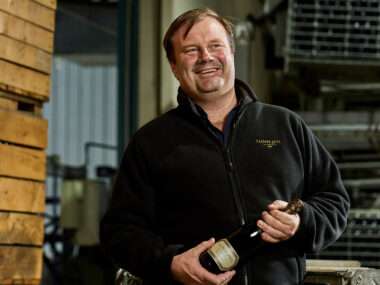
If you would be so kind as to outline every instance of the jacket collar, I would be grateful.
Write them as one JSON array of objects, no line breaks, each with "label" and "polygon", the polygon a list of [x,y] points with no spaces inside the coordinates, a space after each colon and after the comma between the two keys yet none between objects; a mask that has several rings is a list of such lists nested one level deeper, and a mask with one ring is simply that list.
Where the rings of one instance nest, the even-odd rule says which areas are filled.
[{"label": "jacket collar", "polygon": [[[237,79],[235,79],[235,92],[241,94],[242,98],[243,96],[243,101],[240,110],[244,109],[246,106],[254,102],[258,101],[256,96],[251,88],[248,84],[241,80]],[[198,115],[200,115],[199,112],[196,107],[194,102],[186,95],[180,87],[179,86],[178,92],[177,99],[179,106],[189,106],[193,112],[197,114]]]}]

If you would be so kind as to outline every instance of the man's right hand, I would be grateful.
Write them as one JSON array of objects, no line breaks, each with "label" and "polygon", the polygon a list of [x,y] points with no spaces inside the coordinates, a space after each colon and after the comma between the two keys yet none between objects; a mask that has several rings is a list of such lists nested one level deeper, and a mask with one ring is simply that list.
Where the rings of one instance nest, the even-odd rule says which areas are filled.
[{"label": "man's right hand", "polygon": [[208,285],[208,284],[217,285],[227,284],[232,278],[236,274],[235,270],[228,271],[217,275],[211,273],[207,270],[200,264],[199,259],[200,254],[209,248],[215,243],[215,239],[213,238],[208,241],[204,241],[195,247],[181,254],[174,256],[171,266],[171,272],[174,280],[178,281],[186,285],[195,285],[199,284]]}]

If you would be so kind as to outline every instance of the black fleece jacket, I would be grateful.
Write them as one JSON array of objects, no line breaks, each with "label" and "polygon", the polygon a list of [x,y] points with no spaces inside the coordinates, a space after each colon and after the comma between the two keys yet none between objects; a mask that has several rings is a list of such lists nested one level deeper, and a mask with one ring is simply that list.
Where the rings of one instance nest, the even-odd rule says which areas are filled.
[{"label": "black fleece jacket", "polygon": [[287,241],[276,244],[269,244],[252,256],[246,265],[238,269],[230,284],[246,284],[271,285],[301,284],[305,274],[305,254],[322,250],[337,239],[345,228],[349,199],[341,181],[337,167],[332,158],[299,117],[287,109],[258,102],[251,89],[243,81],[236,80],[234,89],[244,97],[243,102],[234,119],[228,147],[224,147],[210,130],[206,119],[200,116],[191,100],[179,90],[179,106],[142,127],[131,140],[121,162],[109,207],[101,222],[100,237],[103,250],[117,265],[144,279],[149,284],[171,284],[170,266],[173,256],[179,251],[183,251],[213,237],[217,239],[224,237],[244,223],[256,221],[269,204],[278,199],[288,201],[300,197],[304,202],[305,208],[301,215],[301,226],[294,236]]}]

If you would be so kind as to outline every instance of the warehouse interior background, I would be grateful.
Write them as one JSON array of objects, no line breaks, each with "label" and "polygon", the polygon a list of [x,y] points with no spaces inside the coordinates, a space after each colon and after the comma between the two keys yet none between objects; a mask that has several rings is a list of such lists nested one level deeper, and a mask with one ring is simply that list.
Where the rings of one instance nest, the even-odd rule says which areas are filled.
[{"label": "warehouse interior background", "polygon": [[98,225],[112,190],[112,182],[121,156],[130,136],[143,124],[176,106],[176,95],[178,84],[171,72],[162,47],[162,39],[172,20],[186,10],[199,7],[210,7],[223,16],[231,17],[235,23],[237,77],[248,81],[261,101],[286,107],[300,114],[338,163],[344,183],[350,195],[351,207],[348,226],[342,237],[328,249],[309,258],[340,260],[359,260],[364,267],[380,268],[380,32],[380,2],[376,0],[329,1],[283,0],[206,0],[58,0],[56,19],[50,102],[43,106],[43,117],[49,121],[47,163],[44,257],[42,284],[112,284],[116,268],[103,256],[99,248]]}]

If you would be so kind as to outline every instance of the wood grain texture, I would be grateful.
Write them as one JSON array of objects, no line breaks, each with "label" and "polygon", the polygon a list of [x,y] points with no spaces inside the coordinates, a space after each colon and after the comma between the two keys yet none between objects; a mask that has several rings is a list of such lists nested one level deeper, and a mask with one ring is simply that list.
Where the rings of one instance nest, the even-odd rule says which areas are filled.
[{"label": "wood grain texture", "polygon": [[34,0],[34,1],[51,9],[52,9],[56,10],[57,6],[57,0]]},{"label": "wood grain texture", "polygon": [[0,210],[7,211],[14,211],[34,213],[44,213],[45,207],[45,184],[40,182],[36,182],[24,180],[2,177],[0,177]]},{"label": "wood grain texture", "polygon": [[37,215],[33,214],[29,214],[9,212],[0,212],[0,244],[23,245],[29,245],[42,246],[44,238],[44,220],[42,216]]},{"label": "wood grain texture", "polygon": [[45,152],[38,150],[22,147],[4,144],[0,144],[0,176],[5,176],[10,177],[30,179],[33,180],[44,181],[46,176],[46,156]]},{"label": "wood grain texture", "polygon": [[33,98],[45,101],[49,101],[50,85],[50,78],[48,75],[19,66],[0,59],[0,88],[4,90],[16,93],[24,96]]},{"label": "wood grain texture", "polygon": [[17,110],[18,108],[18,102],[15,100],[10,99],[2,97],[0,97],[0,107],[4,109],[11,110]]},{"label": "wood grain texture", "polygon": [[39,284],[41,277],[42,273],[42,269],[43,255],[42,248],[30,247],[6,246],[0,245],[0,285],[9,284]]},{"label": "wood grain texture", "polygon": [[52,53],[53,51],[54,33],[17,17],[0,10],[0,34],[2,34],[12,38],[29,44],[35,47],[46,51]]},{"label": "wood grain texture", "polygon": [[47,74],[51,73],[52,54],[37,48],[25,43],[8,37],[0,34],[0,58],[4,59],[8,61],[16,63],[20,65],[40,71]]},{"label": "wood grain texture", "polygon": [[13,111],[20,111],[20,113],[26,113],[30,115],[36,116],[42,118],[42,107],[43,103],[39,100],[27,97],[13,93],[8,92],[0,89],[0,108],[4,110]]},{"label": "wood grain texture", "polygon": [[8,13],[16,16],[30,22],[49,30],[54,32],[55,24],[55,10],[51,9],[36,2],[28,0],[0,0],[0,9]]},{"label": "wood grain texture", "polygon": [[47,149],[47,143],[48,121],[44,119],[40,118],[24,113],[12,111],[7,111],[0,108],[0,122],[2,122],[0,125],[0,140],[17,144],[34,147],[42,149]]}]

